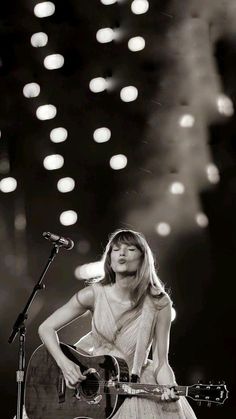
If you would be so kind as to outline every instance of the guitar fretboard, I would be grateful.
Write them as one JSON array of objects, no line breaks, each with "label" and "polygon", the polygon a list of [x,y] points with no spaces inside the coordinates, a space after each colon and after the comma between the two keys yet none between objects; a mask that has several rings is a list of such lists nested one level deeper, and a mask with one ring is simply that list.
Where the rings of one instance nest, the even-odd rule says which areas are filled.
[{"label": "guitar fretboard", "polygon": [[[110,393],[122,395],[134,395],[157,396],[161,396],[166,386],[163,385],[153,384],[134,383],[130,382],[129,383],[123,382],[107,381],[109,382],[104,382],[104,390],[105,392],[109,391]],[[175,393],[179,396],[186,396],[188,387],[186,386],[175,386]]]}]

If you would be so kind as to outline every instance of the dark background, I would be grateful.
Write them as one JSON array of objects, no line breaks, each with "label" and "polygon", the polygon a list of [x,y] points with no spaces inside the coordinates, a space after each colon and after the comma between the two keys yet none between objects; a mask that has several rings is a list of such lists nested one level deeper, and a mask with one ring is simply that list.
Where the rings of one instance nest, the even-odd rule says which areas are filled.
[{"label": "dark background", "polygon": [[[235,331],[234,318],[235,296],[235,258],[236,162],[235,115],[228,116],[217,109],[218,94],[226,94],[235,104],[236,94],[236,9],[234,0],[172,0],[166,1],[150,0],[148,13],[134,15],[130,10],[131,1],[123,1],[106,7],[98,0],[79,0],[55,1],[56,11],[50,18],[38,19],[33,12],[36,1],[20,0],[1,4],[0,37],[0,173],[1,179],[10,175],[17,179],[17,189],[9,194],[0,193],[1,290],[0,294],[1,342],[1,417],[12,419],[16,410],[16,392],[15,375],[18,347],[17,338],[11,347],[7,342],[15,318],[24,305],[49,255],[51,245],[42,238],[43,231],[51,231],[72,239],[76,245],[71,252],[61,251],[45,279],[46,290],[38,294],[30,310],[27,325],[27,360],[39,343],[37,329],[42,320],[85,284],[74,275],[75,267],[100,259],[109,233],[118,228],[133,228],[145,234],[156,256],[159,275],[171,293],[177,315],[172,327],[170,360],[179,384],[193,384],[199,379],[203,382],[225,380],[230,393],[223,407],[199,407],[191,401],[198,418],[235,418],[234,390],[235,382]],[[89,330],[89,317],[84,317],[60,332],[61,340],[72,343]],[[35,115],[37,106],[52,102],[57,108],[57,117],[47,121],[39,121]],[[63,168],[48,172],[43,166],[43,157],[53,153],[63,154],[65,161]],[[96,39],[97,30],[104,27],[116,28],[120,34],[119,39],[107,44],[99,44]],[[108,77],[113,86],[107,91],[95,94],[89,90],[89,81],[97,76]],[[47,70],[43,64],[44,56],[58,52],[65,57],[65,65],[57,70]],[[132,84],[139,89],[138,100],[128,103],[121,102],[119,94],[120,88]],[[50,141],[49,132],[58,125],[68,129],[68,140],[56,145]],[[75,179],[76,187],[72,192],[63,194],[56,189],[57,180],[66,175]],[[68,208],[78,212],[78,223],[67,227],[60,225],[59,214]],[[93,139],[93,130],[103,126],[110,127],[112,134],[110,141],[99,145]],[[26,99],[21,91],[28,82],[38,82],[42,91],[37,98]],[[129,162],[123,170],[112,170],[108,163],[114,154],[125,154]],[[30,36],[39,31],[47,32],[49,40],[44,48],[32,48]],[[146,48],[132,53],[127,47],[128,39],[140,35],[146,39]],[[219,182],[212,183],[207,179],[206,166],[213,162],[219,170]],[[170,183],[180,181],[185,185],[185,194],[175,196],[169,192]],[[185,129],[179,125],[179,118],[185,114],[194,114],[195,124]],[[156,225],[163,220],[171,226],[171,233],[164,237],[157,234]],[[204,229],[197,224],[195,218],[199,211],[207,216],[208,224]],[[25,227],[18,222],[25,219]]]}]

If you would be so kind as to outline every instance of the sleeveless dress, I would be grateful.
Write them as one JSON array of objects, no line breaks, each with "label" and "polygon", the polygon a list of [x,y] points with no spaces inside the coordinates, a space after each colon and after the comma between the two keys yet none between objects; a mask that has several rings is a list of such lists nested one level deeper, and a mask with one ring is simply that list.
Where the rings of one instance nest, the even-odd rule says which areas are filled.
[{"label": "sleeveless dress", "polygon": [[[92,355],[101,355],[103,354],[116,356],[124,359],[128,363],[130,374],[132,369],[136,346],[138,330],[142,308],[129,312],[128,317],[123,316],[119,322],[115,317],[106,292],[106,287],[99,284],[94,284],[93,287],[95,298],[95,304],[92,321],[92,330],[76,343],[76,347],[84,350]],[[191,407],[186,398],[181,396],[178,401],[169,403],[164,401],[156,401],[148,399],[135,397],[127,398],[112,419],[197,419]],[[143,367],[140,379],[140,383],[152,384],[156,384],[154,371],[157,366],[155,359],[155,350],[153,353],[153,361],[147,359],[152,340],[146,352],[146,360]]]}]

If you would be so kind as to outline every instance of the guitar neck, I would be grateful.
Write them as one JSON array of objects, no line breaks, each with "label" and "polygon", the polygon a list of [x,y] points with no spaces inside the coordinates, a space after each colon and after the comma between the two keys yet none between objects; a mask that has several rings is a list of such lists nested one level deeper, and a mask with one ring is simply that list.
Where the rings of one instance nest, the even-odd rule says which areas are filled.
[{"label": "guitar neck", "polygon": [[[130,383],[119,382],[115,384],[115,392],[120,395],[125,395],[146,396],[161,396],[164,391],[164,388],[167,386],[155,384],[150,384],[134,383],[130,382]],[[175,386],[175,393],[179,396],[187,396],[188,394],[188,386]]]}]

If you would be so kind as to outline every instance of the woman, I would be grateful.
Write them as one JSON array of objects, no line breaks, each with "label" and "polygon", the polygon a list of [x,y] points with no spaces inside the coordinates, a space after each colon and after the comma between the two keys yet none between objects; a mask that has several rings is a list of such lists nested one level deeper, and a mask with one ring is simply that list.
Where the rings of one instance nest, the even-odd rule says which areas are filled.
[{"label": "woman", "polygon": [[[81,373],[79,367],[67,358],[62,352],[59,346],[56,331],[83,314],[89,309],[92,313],[92,331],[81,339],[76,346],[93,355],[109,354],[125,359],[134,378],[140,379],[141,383],[160,384],[168,386],[158,401],[136,397],[126,398],[113,419],[152,419],[156,418],[183,419],[194,419],[196,416],[185,398],[178,399],[173,389],[168,388],[176,385],[175,376],[168,362],[169,334],[171,322],[171,301],[157,275],[155,269],[153,256],[151,250],[142,234],[131,230],[118,230],[110,236],[103,258],[105,276],[98,282],[83,289],[73,296],[69,301],[50,316],[39,328],[39,334],[42,340],[62,371],[67,387],[72,388],[87,377]],[[153,361],[146,359],[152,344]]]}]

